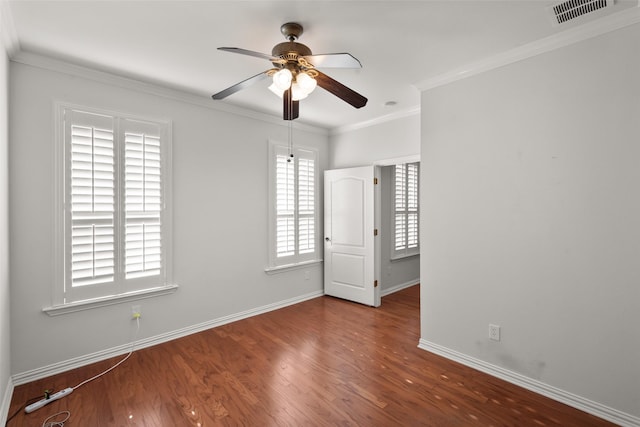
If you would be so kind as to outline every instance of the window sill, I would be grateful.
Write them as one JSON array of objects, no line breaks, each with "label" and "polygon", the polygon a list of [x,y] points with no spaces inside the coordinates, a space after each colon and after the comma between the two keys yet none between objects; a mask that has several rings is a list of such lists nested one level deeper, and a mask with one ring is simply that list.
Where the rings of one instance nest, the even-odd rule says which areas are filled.
[{"label": "window sill", "polygon": [[391,261],[401,261],[410,258],[415,257],[419,257],[420,255],[419,251],[418,253],[407,254],[401,255],[395,255],[390,258]]},{"label": "window sill", "polygon": [[300,269],[322,263],[324,261],[320,259],[318,260],[312,260],[296,263],[283,265],[279,266],[269,267],[265,268],[265,273],[270,274],[274,274],[281,273],[298,269]]},{"label": "window sill", "polygon": [[170,294],[176,292],[178,288],[178,284],[172,284],[140,291],[106,297],[51,306],[41,310],[50,316],[55,316],[107,306],[132,301]]}]

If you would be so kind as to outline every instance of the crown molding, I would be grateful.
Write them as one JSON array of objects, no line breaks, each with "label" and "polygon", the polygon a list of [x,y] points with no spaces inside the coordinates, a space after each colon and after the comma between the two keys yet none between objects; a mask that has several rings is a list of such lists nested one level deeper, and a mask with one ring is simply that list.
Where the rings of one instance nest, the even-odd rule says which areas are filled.
[{"label": "crown molding", "polygon": [[511,64],[545,53],[614,31],[640,22],[640,0],[637,7],[633,7],[558,33],[484,59],[436,76],[425,79],[414,85],[421,91],[425,91]]},{"label": "crown molding", "polygon": [[[212,101],[208,94],[197,93],[186,88],[166,86],[150,81],[146,81],[141,78],[120,75],[110,72],[99,70],[90,66],[75,63],[40,54],[24,51],[18,51],[10,58],[13,62],[87,79],[101,83],[136,91],[190,104],[209,109],[241,116],[280,126],[288,126],[289,122],[272,115],[227,104]],[[292,122],[293,128],[325,136],[329,135],[329,129],[298,122]]]},{"label": "crown molding", "polygon": [[13,18],[9,3],[7,0],[0,0],[0,40],[1,41],[9,58],[13,57],[20,49],[19,41],[16,30],[14,25]]},{"label": "crown molding", "polygon": [[392,121],[420,114],[420,104],[412,107],[389,114],[365,121],[333,128],[330,131],[330,136],[334,136],[340,134],[357,130]]}]

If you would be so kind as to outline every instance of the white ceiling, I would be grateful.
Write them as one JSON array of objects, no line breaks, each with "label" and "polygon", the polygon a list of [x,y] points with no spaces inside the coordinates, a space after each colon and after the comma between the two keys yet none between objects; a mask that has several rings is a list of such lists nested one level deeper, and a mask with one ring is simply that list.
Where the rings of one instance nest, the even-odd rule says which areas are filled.
[{"label": "white ceiling", "polygon": [[[420,95],[414,84],[446,72],[554,34],[580,24],[639,4],[636,0],[618,0],[612,8],[582,17],[564,26],[554,26],[546,9],[553,1],[536,0],[468,1],[266,1],[131,1],[9,0],[9,8],[20,51],[41,54],[194,93],[215,103],[225,103],[279,116],[282,108],[280,100],[267,89],[268,79],[220,101],[211,100],[212,94],[271,67],[270,63],[263,59],[218,51],[219,46],[238,47],[270,54],[273,45],[285,41],[279,27],[290,20],[304,25],[304,33],[298,41],[310,47],[314,54],[348,52],[361,61],[363,69],[323,69],[325,73],[368,98],[368,105],[358,110],[319,88],[300,104],[300,121],[332,129],[414,110],[418,107]],[[384,105],[389,101],[397,102],[394,107]]]}]

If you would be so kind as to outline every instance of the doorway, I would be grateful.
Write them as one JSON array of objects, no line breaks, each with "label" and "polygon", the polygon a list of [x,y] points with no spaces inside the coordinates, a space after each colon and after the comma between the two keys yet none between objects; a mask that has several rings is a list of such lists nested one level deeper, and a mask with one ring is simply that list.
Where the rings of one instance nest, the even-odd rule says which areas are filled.
[{"label": "doorway", "polygon": [[[419,156],[403,158],[386,160],[369,167],[340,169],[325,172],[325,294],[335,296],[373,306],[379,306],[381,297],[418,284],[420,280],[420,265],[419,246],[403,250],[402,245],[397,243],[397,238],[406,238],[408,234],[396,233],[395,229],[401,222],[406,229],[408,217],[415,225],[414,234],[417,240],[419,212],[405,214],[403,223],[401,213],[396,208],[396,165],[419,162]],[[375,195],[373,202],[360,192],[366,190]],[[374,214],[374,218],[365,219],[366,210]],[[414,204],[417,209],[418,204],[416,187]],[[365,239],[371,244],[367,249]],[[415,186],[419,177],[414,176]],[[337,173],[338,182],[333,182]],[[366,189],[370,181],[371,187]],[[370,262],[367,257],[372,257]]]}]

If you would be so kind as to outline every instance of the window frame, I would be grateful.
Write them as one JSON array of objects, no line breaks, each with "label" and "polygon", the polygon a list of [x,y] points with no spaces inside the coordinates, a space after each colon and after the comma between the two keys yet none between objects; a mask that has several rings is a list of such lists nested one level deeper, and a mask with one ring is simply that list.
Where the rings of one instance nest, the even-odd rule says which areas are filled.
[{"label": "window frame", "polygon": [[[295,145],[292,150],[294,161],[294,197],[295,203],[294,214],[295,234],[294,238],[295,246],[295,252],[292,256],[277,257],[277,208],[276,204],[277,192],[277,155],[283,155],[288,156],[290,152],[287,145],[277,141],[269,140],[269,151],[268,172],[269,176],[268,185],[269,208],[268,247],[268,259],[269,265],[265,268],[265,272],[270,273],[299,268],[322,261],[320,239],[321,226],[319,209],[321,196],[319,182],[320,177],[319,160],[319,151],[314,148]],[[313,236],[314,248],[312,252],[300,254],[298,246],[299,242],[299,233],[298,220],[300,213],[298,208],[299,196],[299,183],[298,179],[299,159],[312,159],[314,163],[314,175],[313,179],[314,197],[313,203],[314,209],[312,216],[314,223],[314,231]]]},{"label": "window frame", "polygon": [[[55,118],[55,130],[54,145],[55,151],[54,178],[54,249],[54,279],[52,295],[52,305],[42,310],[52,316],[86,309],[175,292],[178,286],[172,283],[172,158],[172,121],[146,118],[129,114],[90,107],[59,102],[54,102]],[[65,116],[74,113],[79,115],[94,116],[112,122],[114,159],[114,252],[116,276],[113,282],[102,285],[89,285],[96,288],[84,295],[80,292],[66,292],[69,286],[70,247],[69,243],[71,222],[70,215],[70,197],[68,189],[70,184],[70,154],[71,142],[67,138],[69,120],[65,120]],[[160,164],[162,184],[162,207],[160,213],[162,228],[161,236],[162,244],[162,271],[160,276],[147,277],[143,280],[125,279],[124,267],[125,259],[124,248],[125,218],[124,189],[125,132],[142,132],[150,127],[157,130],[161,141],[160,148]]]},{"label": "window frame", "polygon": [[[391,259],[396,260],[413,256],[420,254],[420,161],[411,161],[407,162],[394,164],[391,175],[391,196],[392,200],[391,207],[391,237],[390,241],[391,247]],[[417,169],[416,178],[416,188],[414,196],[416,199],[416,207],[415,212],[417,216],[416,223],[417,246],[409,248],[408,239],[408,233],[406,229],[404,235],[405,244],[405,248],[400,250],[396,249],[396,216],[400,213],[396,207],[397,193],[396,179],[397,175],[396,170],[398,166],[409,167],[409,165],[415,165]],[[405,169],[405,190],[404,199],[405,207],[401,212],[405,217],[405,228],[408,228],[408,217],[410,213],[408,205],[409,194],[408,177],[408,171]]]}]

